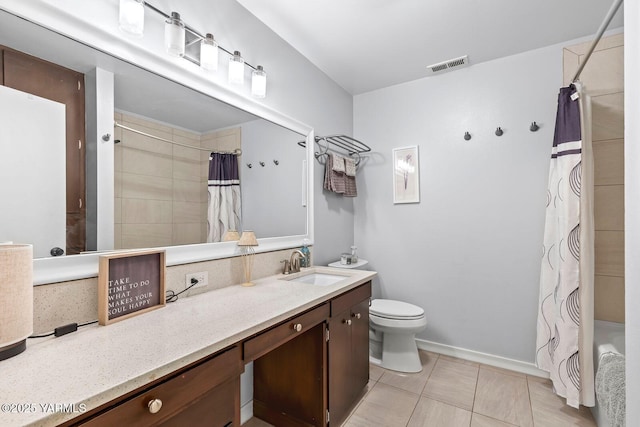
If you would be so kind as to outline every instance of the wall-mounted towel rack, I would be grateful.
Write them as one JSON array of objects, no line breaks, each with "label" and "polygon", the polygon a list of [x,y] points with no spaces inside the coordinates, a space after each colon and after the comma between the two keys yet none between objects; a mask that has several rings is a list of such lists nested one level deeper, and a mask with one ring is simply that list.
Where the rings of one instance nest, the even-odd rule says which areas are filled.
[{"label": "wall-mounted towel rack", "polygon": [[[345,151],[350,156],[357,155],[356,165],[360,162],[362,152],[363,153],[370,152],[371,148],[364,143],[354,138],[344,135],[328,135],[330,136],[315,137],[315,142],[322,148],[320,141],[324,140],[326,144],[323,151],[319,152],[315,152],[315,157],[318,158],[327,154],[332,145]],[[302,147],[306,147],[306,141],[301,141],[297,143]]]}]

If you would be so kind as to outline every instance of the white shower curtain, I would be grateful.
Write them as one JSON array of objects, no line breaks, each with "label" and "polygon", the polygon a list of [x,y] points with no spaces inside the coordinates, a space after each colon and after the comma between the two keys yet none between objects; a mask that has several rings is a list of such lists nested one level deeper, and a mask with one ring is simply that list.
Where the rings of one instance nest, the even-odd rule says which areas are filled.
[{"label": "white shower curtain", "polygon": [[592,348],[593,336],[594,229],[593,216],[593,159],[591,143],[591,125],[590,98],[581,90],[580,83],[560,90],[553,147],[549,175],[543,254],[541,269],[540,288],[537,330],[536,363],[539,368],[549,372],[556,393],[566,398],[567,404],[576,408],[580,405],[591,406],[595,404]]},{"label": "white shower curtain", "polygon": [[241,200],[238,161],[237,155],[226,153],[212,153],[209,164],[208,189],[208,231],[207,242],[220,242],[228,230],[241,230]]}]

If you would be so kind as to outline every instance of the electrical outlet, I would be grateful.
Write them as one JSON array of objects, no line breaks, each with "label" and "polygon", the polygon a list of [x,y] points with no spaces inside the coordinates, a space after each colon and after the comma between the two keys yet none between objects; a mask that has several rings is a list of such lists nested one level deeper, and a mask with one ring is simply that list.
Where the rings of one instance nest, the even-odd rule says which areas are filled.
[{"label": "electrical outlet", "polygon": [[187,274],[185,278],[185,287],[189,287],[192,283],[192,279],[194,279],[198,281],[198,283],[191,288],[195,288],[208,285],[208,272],[204,271],[206,272],[200,272]]}]

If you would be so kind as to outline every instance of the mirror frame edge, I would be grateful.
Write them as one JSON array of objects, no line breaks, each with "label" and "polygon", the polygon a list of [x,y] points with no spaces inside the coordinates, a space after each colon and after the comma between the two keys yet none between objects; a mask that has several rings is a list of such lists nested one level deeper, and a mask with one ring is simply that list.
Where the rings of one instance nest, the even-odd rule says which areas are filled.
[{"label": "mirror frame edge", "polygon": [[[88,23],[69,13],[49,3],[9,0],[1,9],[27,20],[125,61],[133,62],[143,69],[150,70],[161,76],[276,124],[306,136],[306,159],[307,167],[306,180],[303,184],[306,190],[307,228],[305,235],[298,235],[258,239],[259,245],[256,249],[257,253],[288,249],[301,245],[306,237],[313,245],[314,217],[314,188],[313,184],[315,159],[313,151],[314,141],[314,128],[255,100],[190,71],[188,67],[181,67],[169,59]],[[34,285],[41,285],[97,277],[100,252],[62,257],[34,259],[33,279]],[[159,248],[167,251],[167,266],[240,256],[234,243],[198,244]]]}]

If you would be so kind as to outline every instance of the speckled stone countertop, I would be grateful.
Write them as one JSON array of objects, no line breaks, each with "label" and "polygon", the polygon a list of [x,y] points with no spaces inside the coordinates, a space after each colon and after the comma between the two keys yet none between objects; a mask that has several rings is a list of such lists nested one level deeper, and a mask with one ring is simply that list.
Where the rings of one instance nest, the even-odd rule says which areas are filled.
[{"label": "speckled stone countertop", "polygon": [[[29,339],[26,352],[0,363],[0,425],[4,427],[30,425],[47,426],[62,423],[200,359],[214,353],[370,280],[377,273],[370,271],[337,269],[325,267],[311,267],[298,274],[288,276],[278,275],[254,281],[255,287],[231,286],[179,300],[162,308],[106,326],[91,325],[59,338]],[[331,274],[344,275],[345,279],[328,286],[317,286],[286,280],[315,270]]]}]

